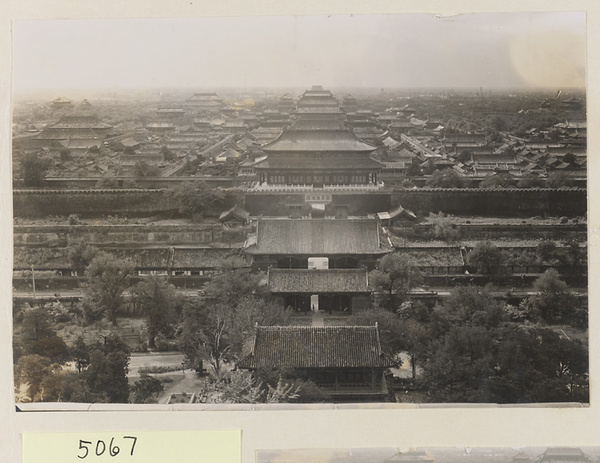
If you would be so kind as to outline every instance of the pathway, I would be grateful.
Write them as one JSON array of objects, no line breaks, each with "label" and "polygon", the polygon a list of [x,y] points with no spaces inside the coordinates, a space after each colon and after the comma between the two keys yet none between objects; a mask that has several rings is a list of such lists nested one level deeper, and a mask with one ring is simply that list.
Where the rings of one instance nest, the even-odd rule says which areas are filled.
[{"label": "pathway", "polygon": [[312,326],[317,327],[324,327],[325,325],[325,316],[323,312],[319,311],[318,311],[312,314]]}]

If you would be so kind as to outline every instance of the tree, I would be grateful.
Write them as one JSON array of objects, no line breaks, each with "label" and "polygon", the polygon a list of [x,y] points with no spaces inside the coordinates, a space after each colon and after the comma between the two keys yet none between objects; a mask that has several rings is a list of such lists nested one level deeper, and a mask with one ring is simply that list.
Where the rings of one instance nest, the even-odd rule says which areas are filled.
[{"label": "tree", "polygon": [[209,187],[205,182],[200,182],[196,184],[188,183],[181,184],[166,191],[166,198],[170,201],[180,214],[191,219],[203,217],[206,212],[210,211],[222,206],[224,195],[220,190]]},{"label": "tree", "polygon": [[43,392],[43,388],[42,384],[47,377],[52,374],[52,370],[59,366],[54,366],[49,358],[34,354],[30,354],[20,358],[15,367],[15,381],[17,386],[23,385],[27,385],[27,394],[32,401],[44,401]]},{"label": "tree", "polygon": [[503,327],[501,334],[502,342],[498,343],[495,355],[495,367],[491,379],[491,389],[494,400],[501,403],[512,402],[589,402],[588,381],[588,359],[587,350],[583,344],[578,341],[566,339],[550,329],[525,330],[513,325]]},{"label": "tree", "polygon": [[438,214],[430,213],[429,220],[433,226],[433,234],[435,238],[443,240],[447,242],[454,242],[459,238],[460,234],[459,230],[453,222],[451,218],[446,216],[441,212]]},{"label": "tree", "polygon": [[396,314],[384,309],[378,308],[373,308],[375,309],[362,311],[352,315],[347,321],[347,325],[360,326],[373,326],[377,324],[379,329],[380,341],[383,352],[391,358],[397,358],[397,356],[404,347],[403,335],[405,328],[401,319]]},{"label": "tree", "polygon": [[156,166],[148,164],[146,161],[140,161],[135,163],[134,168],[134,173],[135,177],[141,178],[152,177],[156,177],[160,176],[160,168]]},{"label": "tree", "polygon": [[128,403],[129,391],[127,376],[130,357],[130,352],[128,346],[116,335],[112,334],[106,337],[103,344],[97,344],[91,348],[90,361],[86,370],[82,373],[91,392],[100,397],[102,401],[106,401],[112,403]]},{"label": "tree", "polygon": [[294,383],[290,383],[285,381],[280,377],[275,386],[268,385],[268,389],[265,402],[268,403],[284,403],[292,401],[299,398],[298,387]]},{"label": "tree", "polygon": [[501,303],[494,298],[491,292],[487,287],[465,286],[456,286],[444,301],[443,308],[448,318],[456,325],[465,325],[482,326],[490,329],[498,326],[503,320],[503,308]]},{"label": "tree", "polygon": [[448,168],[443,170],[436,170],[426,182],[425,185],[432,188],[465,188],[465,180],[459,173],[452,169]]},{"label": "tree", "polygon": [[301,386],[293,381],[288,381],[279,376],[277,380],[273,385],[264,383],[256,378],[252,373],[242,370],[234,370],[226,374],[223,378],[212,381],[206,381],[197,395],[197,401],[203,403],[279,403],[296,402],[300,397],[299,391]]},{"label": "tree", "polygon": [[82,335],[79,335],[76,339],[74,344],[71,349],[71,354],[76,367],[79,374],[89,365],[90,357],[90,349],[86,344],[84,339]]},{"label": "tree", "polygon": [[536,252],[538,257],[541,262],[552,262],[556,261],[558,257],[557,252],[557,246],[555,242],[550,240],[542,240],[536,247]]},{"label": "tree", "polygon": [[517,188],[537,188],[542,187],[544,183],[541,178],[533,174],[529,173],[524,175],[517,183]]},{"label": "tree", "polygon": [[[182,325],[181,348],[186,355],[187,361],[198,369],[202,360],[208,361],[216,375],[220,375],[222,367],[227,361],[240,359],[245,343],[254,335],[254,328],[257,323],[264,326],[273,325],[285,325],[289,323],[290,314],[285,312],[281,304],[272,301],[266,287],[261,282],[263,276],[250,273],[248,269],[242,269],[229,267],[213,277],[205,286],[205,301],[189,301],[184,307],[182,315]],[[226,261],[224,266],[235,265],[234,261]]]},{"label": "tree", "polygon": [[42,184],[47,172],[51,167],[53,163],[51,158],[45,156],[41,156],[35,152],[23,154],[20,160],[24,184],[27,186],[40,186]]},{"label": "tree", "polygon": [[54,396],[48,400],[57,401],[92,403],[101,402],[106,400],[104,395],[96,394],[91,392],[82,375],[79,373],[71,371],[60,370],[55,372],[52,378],[48,378],[48,384],[45,385],[45,394]]},{"label": "tree", "polygon": [[490,120],[490,124],[493,129],[498,132],[506,131],[507,127],[507,123],[505,119],[498,115],[494,115]]},{"label": "tree", "polygon": [[423,172],[421,167],[420,166],[418,161],[414,158],[411,160],[411,164],[408,167],[406,171],[406,175],[409,177],[414,177],[423,175]]},{"label": "tree", "polygon": [[479,188],[484,189],[496,189],[505,188],[509,186],[509,179],[505,176],[496,174],[487,177],[479,184]]},{"label": "tree", "polygon": [[480,326],[453,326],[442,338],[431,342],[427,356],[428,360],[423,366],[422,384],[430,400],[434,402],[490,402],[489,380],[490,372],[493,366],[493,359],[491,350],[492,340],[486,329]]},{"label": "tree", "polygon": [[86,269],[94,258],[99,252],[97,248],[83,241],[80,241],[70,247],[68,253],[68,257],[71,267],[76,271],[78,275],[83,275]]},{"label": "tree", "polygon": [[117,315],[124,305],[123,291],[129,286],[129,278],[133,270],[133,266],[127,262],[121,261],[110,255],[105,253],[99,253],[92,260],[87,268],[85,281],[82,286],[84,291],[83,304],[84,314],[89,321],[99,320],[106,315],[115,326],[117,322]]},{"label": "tree", "polygon": [[549,269],[538,278],[534,284],[534,290],[538,293],[529,298],[529,302],[532,306],[540,315],[545,321],[557,321],[569,316],[576,308],[578,304],[574,295],[569,291],[565,282],[561,280],[558,272],[554,269]]},{"label": "tree", "polygon": [[473,160],[472,159],[472,151],[468,150],[462,150],[460,154],[456,159],[458,162],[462,162],[462,163]]},{"label": "tree", "polygon": [[489,241],[484,241],[476,244],[473,250],[468,254],[467,259],[469,266],[473,267],[477,273],[486,275],[497,276],[503,271],[503,256],[502,251]]},{"label": "tree", "polygon": [[413,258],[407,255],[400,253],[390,253],[380,259],[377,264],[376,269],[369,273],[369,281],[381,306],[391,311],[396,311],[399,307],[401,303],[405,301],[411,289],[420,284],[424,280],[420,271],[419,271]]},{"label": "tree", "polygon": [[278,393],[279,397],[278,401],[301,403],[321,403],[329,401],[332,397],[326,392],[319,388],[309,377],[308,373],[304,370],[283,368],[277,369],[262,368],[251,372],[255,381],[263,386],[267,391],[276,390],[280,391],[285,390],[292,392],[293,396],[287,395],[283,398],[281,398],[284,394]]},{"label": "tree", "polygon": [[432,175],[435,171],[436,173],[436,165],[434,159],[431,158],[421,165],[422,169],[424,175]]},{"label": "tree", "polygon": [[48,315],[44,307],[38,307],[32,308],[27,306],[24,311],[20,334],[18,338],[24,355],[37,355],[48,358],[51,363],[56,363],[61,364],[69,360],[70,356],[69,350],[63,339],[57,335],[56,331],[52,328],[48,319]]},{"label": "tree", "polygon": [[568,152],[570,153],[567,153],[563,156],[562,161],[569,164],[574,164],[577,159],[577,158],[574,153]]},{"label": "tree", "polygon": [[553,128],[548,132],[547,137],[550,141],[557,142],[561,139],[561,134],[559,130],[555,128]]},{"label": "tree", "polygon": [[240,300],[248,296],[256,295],[262,297],[266,297],[268,293],[268,288],[263,283],[264,275],[257,273],[252,273],[249,268],[239,267],[244,263],[235,259],[226,259],[221,264],[219,271],[204,287],[205,294],[207,299],[221,302],[226,305],[233,306],[237,305]]},{"label": "tree", "polygon": [[201,403],[259,403],[264,401],[264,391],[261,383],[258,384],[250,372],[242,370],[236,370],[228,373],[222,378],[215,381],[205,381],[196,395],[196,400]]},{"label": "tree", "polygon": [[150,276],[137,284],[133,289],[133,294],[138,307],[145,318],[148,332],[148,345],[151,349],[156,347],[155,340],[157,335],[160,333],[168,337],[173,333],[172,325],[174,321],[176,307],[178,304],[178,294],[174,286],[169,284],[167,280],[163,278],[154,276]]},{"label": "tree", "polygon": [[163,161],[167,162],[175,160],[176,158],[175,154],[166,146],[164,144],[160,149],[160,153],[163,157]]},{"label": "tree", "polygon": [[69,149],[65,148],[62,148],[59,153],[61,162],[67,162],[71,160],[72,158],[71,152]]},{"label": "tree", "polygon": [[279,304],[257,296],[246,296],[232,304],[231,299],[227,302],[212,299],[203,303],[189,303],[184,307],[181,347],[189,363],[198,369],[202,361],[207,361],[217,377],[221,376],[223,367],[227,362],[236,361],[242,356],[245,344],[254,334],[254,325],[288,325],[289,316]]},{"label": "tree", "polygon": [[404,350],[405,350],[409,357],[411,367],[412,379],[416,380],[417,366],[420,362],[422,357],[425,357],[428,344],[430,339],[428,330],[423,324],[413,319],[409,319],[401,322],[401,336],[400,341]]},{"label": "tree", "polygon": [[558,188],[573,187],[573,180],[565,172],[557,171],[553,171],[548,174],[546,182],[546,186],[549,188]]},{"label": "tree", "polygon": [[135,382],[133,387],[134,403],[140,403],[145,404],[152,403],[156,403],[156,398],[164,389],[164,388],[160,380],[147,374],[142,374],[139,380]]},{"label": "tree", "polygon": [[574,238],[572,238],[562,243],[566,248],[566,253],[561,255],[561,263],[565,266],[568,271],[573,273],[577,272],[579,267],[583,264],[585,264],[585,248],[583,251],[578,240]]}]

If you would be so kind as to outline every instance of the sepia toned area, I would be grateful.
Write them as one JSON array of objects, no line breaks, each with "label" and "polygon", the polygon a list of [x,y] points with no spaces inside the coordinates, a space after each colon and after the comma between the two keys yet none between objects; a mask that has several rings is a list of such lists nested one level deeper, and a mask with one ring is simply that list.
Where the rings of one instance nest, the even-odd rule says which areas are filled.
[{"label": "sepia toned area", "polygon": [[[316,403],[413,403],[585,404],[589,403],[587,271],[587,138],[584,43],[574,39],[584,27],[584,15],[538,13],[521,15],[468,15],[459,26],[476,37],[482,23],[506,32],[502,55],[495,41],[468,55],[445,21],[414,15],[439,39],[421,46],[434,57],[438,41],[455,45],[456,62],[427,86],[394,81],[393,76],[430,75],[432,68],[425,53],[410,67],[379,62],[380,75],[344,76],[306,69],[303,55],[294,47],[281,65],[264,42],[263,72],[236,76],[212,61],[219,46],[206,55],[208,68],[194,68],[202,85],[190,86],[184,65],[180,76],[163,83],[159,67],[139,60],[164,85],[148,84],[144,73],[122,73],[121,81],[98,89],[85,58],[79,69],[63,70],[65,85],[51,72],[47,83],[26,86],[25,61],[40,52],[16,47],[12,153],[14,178],[13,343],[16,401],[155,404]],[[539,19],[540,35],[554,29],[572,38],[573,49],[559,74],[542,65],[544,81],[524,64],[529,53],[555,64],[557,49],[547,49],[530,27]],[[309,47],[312,61],[335,61],[341,70],[355,62],[343,52],[333,59]],[[313,27],[325,18],[296,21],[308,42],[320,36]],[[381,47],[366,34],[358,54],[381,55]],[[45,23],[17,30],[16,41],[52,27]],[[347,19],[327,24],[343,38]],[[239,18],[217,23],[238,30],[244,22]],[[382,30],[405,17],[379,19]],[[486,65],[504,68],[504,74],[487,75]],[[148,23],[132,22],[131,27],[142,35]],[[205,80],[220,69],[222,79]],[[332,85],[312,85],[316,77]],[[298,66],[288,80],[290,62]],[[487,58],[473,64],[474,55]]]},{"label": "sepia toned area", "polygon": [[256,463],[288,463],[303,462],[326,463],[458,463],[476,462],[481,463],[591,463],[596,461],[600,456],[600,447],[526,447],[504,448],[463,448],[425,447],[408,450],[403,450],[386,448],[358,449],[300,449],[278,450],[257,450],[256,455]]}]

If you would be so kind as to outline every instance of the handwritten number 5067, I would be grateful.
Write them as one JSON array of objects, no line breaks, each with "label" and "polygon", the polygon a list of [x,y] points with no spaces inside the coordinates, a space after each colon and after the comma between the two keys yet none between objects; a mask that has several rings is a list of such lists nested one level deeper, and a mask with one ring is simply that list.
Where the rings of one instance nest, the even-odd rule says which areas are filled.
[{"label": "handwritten number 5067", "polygon": [[[77,455],[79,459],[84,459],[90,454],[90,449],[87,445],[92,446],[93,442],[79,439],[79,449],[84,451],[85,453]],[[95,455],[100,456],[104,454],[107,448],[106,443],[102,440],[97,440],[95,447]],[[120,452],[121,448],[114,444],[114,437],[112,437],[108,446],[109,455],[113,457],[117,456]],[[137,437],[131,436],[123,436],[123,439],[130,439],[132,440],[130,452],[130,456],[133,456],[134,451],[137,441]]]}]

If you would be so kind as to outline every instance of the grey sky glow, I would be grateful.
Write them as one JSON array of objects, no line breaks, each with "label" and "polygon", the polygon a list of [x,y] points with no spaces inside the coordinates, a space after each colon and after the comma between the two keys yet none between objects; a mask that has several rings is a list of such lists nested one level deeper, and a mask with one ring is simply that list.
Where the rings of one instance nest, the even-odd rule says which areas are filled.
[{"label": "grey sky glow", "polygon": [[21,93],[43,90],[145,88],[181,87],[186,88],[221,87],[307,87],[315,83],[330,87],[537,87],[552,88],[585,86],[585,12],[548,13],[514,13],[472,14],[449,17],[411,14],[403,15],[238,17],[216,18],[19,21],[14,24],[14,92]]}]

